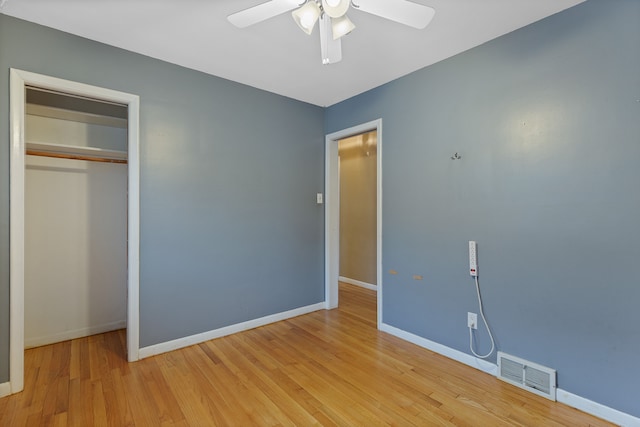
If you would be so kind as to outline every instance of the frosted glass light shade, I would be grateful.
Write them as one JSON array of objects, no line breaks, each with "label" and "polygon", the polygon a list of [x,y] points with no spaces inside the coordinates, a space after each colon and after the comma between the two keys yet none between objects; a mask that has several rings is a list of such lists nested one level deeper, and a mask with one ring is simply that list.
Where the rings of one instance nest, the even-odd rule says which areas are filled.
[{"label": "frosted glass light shade", "polygon": [[331,18],[338,18],[344,15],[347,11],[349,7],[350,0],[322,0],[322,4],[324,12]]},{"label": "frosted glass light shade", "polygon": [[297,9],[292,12],[292,16],[297,25],[307,34],[310,35],[312,32],[315,24],[319,17],[321,12],[319,7],[315,0],[309,1],[301,7]]},{"label": "frosted glass light shade", "polygon": [[333,39],[336,40],[349,33],[356,27],[345,14],[341,17],[332,19],[332,31]]}]

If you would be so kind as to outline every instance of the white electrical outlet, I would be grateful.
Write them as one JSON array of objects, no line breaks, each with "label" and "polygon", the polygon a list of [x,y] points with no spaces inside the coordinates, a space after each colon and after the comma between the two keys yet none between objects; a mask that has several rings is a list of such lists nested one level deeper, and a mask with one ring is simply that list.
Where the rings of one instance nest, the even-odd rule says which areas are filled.
[{"label": "white electrical outlet", "polygon": [[474,241],[469,241],[469,255],[470,275],[475,277],[478,276],[478,272],[477,251],[477,243]]},{"label": "white electrical outlet", "polygon": [[477,329],[477,315],[476,313],[468,312],[468,327],[473,329]]}]

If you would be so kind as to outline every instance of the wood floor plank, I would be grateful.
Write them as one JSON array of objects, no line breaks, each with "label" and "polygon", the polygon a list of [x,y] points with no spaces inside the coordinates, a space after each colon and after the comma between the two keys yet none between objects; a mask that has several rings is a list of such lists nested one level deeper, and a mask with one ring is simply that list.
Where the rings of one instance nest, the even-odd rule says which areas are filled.
[{"label": "wood floor plank", "polygon": [[0,426],[243,426],[443,426],[566,426],[607,427],[611,424],[561,404],[547,400],[507,384],[491,376],[377,330],[376,292],[346,284],[340,284],[340,308],[329,311],[323,310],[132,363],[126,362],[126,331],[117,331],[27,350],[25,354],[25,391],[0,399]]},{"label": "wood floor plank", "polygon": [[108,423],[107,420],[107,416],[105,399],[102,385],[102,381],[91,381],[91,395],[93,407],[93,417],[91,425],[98,427],[106,427]]},{"label": "wood floor plank", "polygon": [[207,393],[201,390],[201,376],[192,368],[196,366],[190,364],[191,359],[190,354],[195,348],[191,347],[179,353],[164,356],[159,362],[164,384],[169,385],[170,384],[175,394],[172,399],[168,396],[162,398],[163,406],[165,401],[171,402],[169,406],[177,405],[175,410],[168,409],[164,411],[168,416],[173,417],[173,422],[184,420],[191,425],[195,425],[199,420],[206,419],[214,421],[216,423],[220,422],[219,411],[212,411]]},{"label": "wood floor plank", "polygon": [[133,415],[131,409],[130,403],[127,399],[127,396],[123,379],[125,377],[117,370],[113,370],[110,375],[112,391],[114,398],[109,400],[110,404],[108,406],[109,424],[113,426],[134,426]]},{"label": "wood floor plank", "polygon": [[266,354],[255,348],[250,345],[240,336],[232,336],[229,341],[232,347],[230,350],[231,355],[238,368],[247,373],[247,379],[259,389],[264,399],[269,401],[270,405],[278,409],[289,420],[296,426],[303,425],[308,426],[317,424],[317,420],[302,407],[297,401],[290,399],[287,394],[272,376],[272,372],[278,368],[274,360],[266,357]]},{"label": "wood floor plank", "polygon": [[225,364],[231,366],[231,370],[241,381],[244,387],[249,390],[255,405],[265,409],[261,411],[270,415],[262,421],[270,424],[296,426],[298,421],[304,423],[301,425],[307,425],[311,424],[311,417],[304,417],[304,411],[294,402],[276,399],[280,396],[281,391],[268,377],[264,371],[259,374],[257,369],[247,360],[244,354],[236,349],[230,339],[220,343],[220,349],[229,359],[222,359]]},{"label": "wood floor plank", "polygon": [[88,381],[83,381],[79,378],[70,379],[69,390],[69,397],[68,424],[69,426],[78,427],[90,424],[92,416],[91,408],[84,399],[87,391],[86,388],[89,383]]}]

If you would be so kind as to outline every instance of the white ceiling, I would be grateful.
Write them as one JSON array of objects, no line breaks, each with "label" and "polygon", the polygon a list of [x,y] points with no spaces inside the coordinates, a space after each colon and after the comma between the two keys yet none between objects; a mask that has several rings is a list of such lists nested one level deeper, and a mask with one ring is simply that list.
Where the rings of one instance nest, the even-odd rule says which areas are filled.
[{"label": "white ceiling", "polygon": [[577,4],[585,0],[412,0],[433,7],[437,12],[427,29],[417,30],[351,8],[348,14],[357,28],[342,41],[343,60],[337,64],[321,65],[318,29],[309,37],[298,28],[288,13],[244,29],[237,29],[226,20],[227,15],[264,2],[258,0],[0,0],[0,12],[9,15],[255,87],[320,106],[331,105],[461,52]]}]

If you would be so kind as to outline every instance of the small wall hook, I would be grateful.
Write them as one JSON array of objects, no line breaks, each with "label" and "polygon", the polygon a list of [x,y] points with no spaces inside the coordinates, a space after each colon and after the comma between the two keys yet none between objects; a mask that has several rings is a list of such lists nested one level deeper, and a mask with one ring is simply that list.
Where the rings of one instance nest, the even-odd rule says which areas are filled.
[{"label": "small wall hook", "polygon": [[457,151],[451,158],[451,160],[458,160],[462,158],[458,153]]}]

